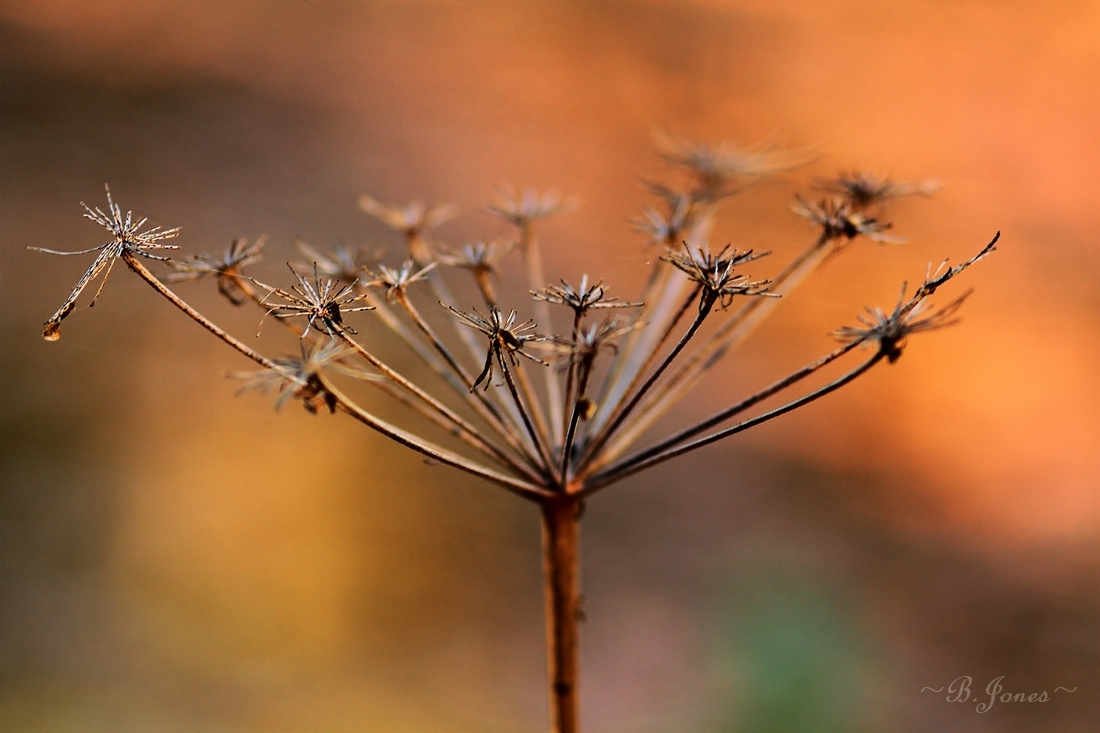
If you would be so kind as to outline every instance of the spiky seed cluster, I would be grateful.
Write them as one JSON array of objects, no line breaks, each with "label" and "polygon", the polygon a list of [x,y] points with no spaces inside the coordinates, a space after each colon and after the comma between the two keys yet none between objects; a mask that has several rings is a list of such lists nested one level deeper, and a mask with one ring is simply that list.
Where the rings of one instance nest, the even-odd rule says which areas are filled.
[{"label": "spiky seed cluster", "polygon": [[648,184],[649,188],[666,200],[666,211],[662,212],[651,206],[644,207],[642,218],[631,219],[632,227],[646,235],[651,245],[673,246],[695,223],[698,206],[692,196],[674,191],[658,184]]},{"label": "spiky seed cluster", "polygon": [[728,245],[717,254],[712,254],[704,247],[693,248],[683,242],[683,252],[668,250],[661,258],[683,272],[701,288],[700,310],[704,310],[704,304],[718,302],[722,309],[728,308],[735,295],[765,296],[771,281],[765,279],[753,281],[747,276],[733,272],[735,267],[771,254],[767,252],[740,251]]},{"label": "spiky seed cluster", "polygon": [[335,411],[336,399],[320,381],[322,370],[329,369],[358,379],[377,380],[377,376],[342,363],[343,360],[353,355],[353,351],[335,340],[326,340],[301,344],[301,356],[274,359],[272,367],[254,372],[230,374],[234,378],[248,380],[239,392],[254,390],[264,392],[277,391],[279,395],[275,405],[277,411],[290,399],[300,399],[308,412],[315,415],[323,405],[328,407],[331,413]]},{"label": "spiky seed cluster", "polygon": [[465,269],[484,274],[495,273],[499,262],[508,255],[514,245],[509,243],[479,241],[477,242],[464,244],[459,250],[441,254],[439,258],[441,263],[451,267]]},{"label": "spiky seed cluster", "polygon": [[287,265],[298,282],[288,291],[255,281],[257,285],[270,291],[264,302],[272,296],[277,296],[286,302],[273,305],[266,313],[280,319],[303,317],[307,319],[307,325],[300,337],[305,338],[311,329],[320,324],[321,329],[330,336],[345,332],[353,334],[358,332],[343,322],[343,316],[348,313],[374,310],[374,306],[369,305],[349,307],[365,299],[366,295],[358,292],[350,285],[327,279],[321,279],[315,265],[312,282]]},{"label": "spiky seed cluster", "polygon": [[690,171],[696,179],[696,186],[692,194],[697,202],[713,202],[733,195],[753,181],[797,168],[808,162],[811,157],[807,152],[780,151],[774,143],[765,141],[749,147],[740,147],[729,144],[705,144],[666,134],[657,135],[657,142],[662,156],[671,163]]},{"label": "spiky seed cluster", "polygon": [[387,300],[392,300],[405,292],[410,285],[424,279],[439,263],[434,261],[423,267],[419,267],[410,259],[404,261],[398,268],[391,268],[385,265],[378,265],[375,271],[371,274],[367,285],[379,286],[385,289]]},{"label": "spiky seed cluster", "polygon": [[813,202],[798,197],[793,209],[796,214],[807,219],[822,229],[821,237],[823,241],[851,240],[857,237],[862,236],[879,243],[900,243],[905,240],[885,234],[893,225],[885,223],[874,217],[867,216],[850,202],[839,197]]},{"label": "spiky seed cluster", "polygon": [[296,245],[300,252],[308,259],[308,263],[293,263],[293,268],[299,272],[309,272],[314,266],[319,275],[354,286],[374,267],[381,263],[385,255],[383,248],[349,247],[343,244],[336,245],[330,252],[323,252],[303,241],[297,241]]},{"label": "spiky seed cluster", "polygon": [[107,270],[89,306],[94,306],[116,260],[125,255],[137,255],[156,260],[166,260],[167,258],[152,254],[149,249],[179,249],[174,245],[165,245],[160,242],[177,237],[180,231],[179,227],[164,230],[160,225],[141,232],[148,219],[144,217],[135,221],[131,209],[123,216],[120,208],[112,199],[109,187],[105,185],[109,214],[97,207],[93,209],[81,201],[85,210],[84,217],[100,225],[113,235],[114,239],[97,247],[74,252],[68,252],[36,247],[30,249],[56,255],[79,255],[97,251],[101,252],[74,287],[65,301],[45,324],[46,328],[43,335],[46,340],[55,341],[60,338],[60,323],[73,311],[77,299],[90,282],[102,272]]},{"label": "spiky seed cluster", "polygon": [[592,363],[602,350],[614,355],[618,353],[619,338],[637,328],[637,324],[624,324],[616,319],[604,319],[596,323],[586,324],[577,330],[575,339],[569,340],[555,337],[553,341],[566,355],[570,363]]},{"label": "spiky seed cluster", "polygon": [[498,196],[487,208],[490,213],[520,228],[528,226],[537,221],[566,212],[571,208],[572,203],[551,191],[540,193],[531,189],[525,189],[520,194],[507,187],[502,187],[498,192]]},{"label": "spiky seed cluster", "polygon": [[917,182],[893,181],[888,178],[864,171],[841,172],[836,178],[819,181],[819,187],[828,192],[839,195],[848,201],[855,210],[860,211],[889,200],[912,196],[928,196],[940,189],[940,184],[933,180]]},{"label": "spiky seed cluster", "polygon": [[846,343],[856,342],[864,344],[874,341],[892,364],[900,358],[907,337],[914,333],[948,327],[958,322],[954,315],[972,291],[968,291],[941,309],[924,315],[931,306],[924,297],[905,298],[906,285],[903,285],[897,304],[892,312],[888,314],[880,308],[865,307],[867,316],[859,315],[857,319],[864,327],[842,327],[833,333],[839,341]]},{"label": "spiky seed cluster", "polygon": [[507,369],[505,359],[513,366],[518,365],[517,355],[545,366],[544,361],[523,350],[527,344],[546,339],[531,332],[535,329],[535,323],[531,319],[519,324],[517,311],[512,309],[506,317],[497,307],[489,307],[488,316],[483,316],[475,309],[470,312],[464,312],[449,305],[445,305],[462,323],[482,333],[489,340],[489,347],[482,371],[474,381],[471,391],[475,389],[484,381],[486,390],[493,381],[494,364],[503,370]]},{"label": "spiky seed cluster", "polygon": [[606,293],[601,280],[591,285],[587,274],[583,274],[576,288],[563,279],[560,285],[549,285],[537,291],[531,291],[531,295],[537,300],[565,306],[573,310],[576,317],[581,319],[589,310],[596,309],[625,308],[640,307],[642,303],[632,303],[624,302],[612,297],[605,297]]},{"label": "spiky seed cluster", "polygon": [[193,255],[187,260],[169,260],[167,264],[175,271],[165,279],[169,282],[189,281],[214,276],[220,294],[236,306],[242,305],[248,297],[241,283],[245,267],[263,260],[261,251],[265,245],[266,239],[262,237],[252,241],[245,239],[234,239],[228,248],[219,256],[200,254]]},{"label": "spiky seed cluster", "polygon": [[413,201],[404,206],[385,205],[367,194],[359,198],[360,208],[395,231],[403,234],[418,233],[437,227],[455,217],[459,211],[456,206],[449,204],[429,207],[420,201]]},{"label": "spiky seed cluster", "polygon": [[938,310],[934,310],[928,299],[937,289],[979,260],[994,252],[999,233],[985,248],[969,260],[957,266],[948,267],[946,260],[933,272],[930,264],[924,281],[907,301],[905,295],[908,285],[903,283],[898,301],[893,311],[889,313],[880,308],[865,307],[866,316],[856,316],[862,327],[846,326],[836,330],[833,335],[842,342],[865,344],[874,341],[892,364],[900,358],[907,337],[911,334],[948,327],[957,323],[956,313],[973,291],[968,291]]}]

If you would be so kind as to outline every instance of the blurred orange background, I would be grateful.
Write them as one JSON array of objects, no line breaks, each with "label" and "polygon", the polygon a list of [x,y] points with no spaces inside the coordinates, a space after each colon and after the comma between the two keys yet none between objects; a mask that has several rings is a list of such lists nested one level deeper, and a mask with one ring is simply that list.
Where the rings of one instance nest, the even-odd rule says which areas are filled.
[{"label": "blurred orange background", "polygon": [[[818,177],[861,168],[908,180],[941,179],[943,191],[890,207],[901,247],[858,242],[789,298],[705,389],[666,418],[664,431],[769,382],[833,347],[828,333],[871,305],[893,306],[900,282],[923,277],[926,263],[969,258],[1000,229],[1000,250],[962,277],[975,289],[958,327],[913,338],[903,358],[808,408],[611,489],[592,500],[584,521],[583,716],[590,731],[1096,730],[1100,720],[1100,502],[1100,237],[1100,5],[1094,2],[681,2],[403,3],[5,2],[0,8],[0,219],[3,314],[0,523],[0,728],[12,731],[544,730],[546,713],[538,516],[531,506],[405,451],[349,421],[242,395],[224,373],[250,367],[117,267],[94,311],[78,306],[56,345],[41,340],[41,327],[89,262],[26,251],[26,245],[77,251],[104,240],[77,204],[102,205],[105,180],[123,208],[182,231],[183,252],[221,251],[234,237],[270,236],[261,278],[282,279],[297,236],[318,246],[384,244],[396,258],[401,244],[355,206],[363,192],[385,201],[457,201],[465,213],[438,233],[449,244],[506,233],[480,210],[502,182],[576,195],[578,208],[542,228],[551,278],[592,274],[629,299],[645,277],[648,254],[626,222],[650,202],[640,182],[664,176],[652,132],[817,151],[812,165],[734,198],[717,224],[715,240],[773,251],[773,272],[814,237],[789,206]],[[1042,704],[998,704],[985,715],[930,691],[970,674],[977,692],[998,675],[1011,693],[1073,688]],[[238,335],[251,338],[259,314],[222,305],[210,286],[179,291]],[[294,348],[265,333],[268,348]]]}]

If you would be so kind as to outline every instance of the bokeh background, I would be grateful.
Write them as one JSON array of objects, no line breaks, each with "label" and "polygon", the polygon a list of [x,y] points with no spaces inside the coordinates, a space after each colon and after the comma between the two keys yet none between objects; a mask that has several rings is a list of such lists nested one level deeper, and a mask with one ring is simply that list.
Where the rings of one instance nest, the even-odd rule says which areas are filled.
[{"label": "bokeh background", "polygon": [[[438,232],[450,244],[506,232],[479,210],[502,182],[576,195],[577,209],[543,228],[549,274],[573,278],[588,271],[628,298],[645,276],[648,253],[626,223],[649,201],[639,181],[664,176],[652,132],[815,150],[815,162],[730,202],[714,237],[775,252],[775,268],[814,236],[789,205],[818,176],[861,167],[904,179],[940,178],[947,186],[933,198],[900,201],[890,209],[902,247],[859,242],[786,301],[707,388],[667,418],[663,430],[771,380],[832,347],[828,334],[870,304],[892,305],[900,281],[920,278],[928,261],[963,260],[1002,230],[1000,251],[965,275],[973,294],[960,326],[914,339],[901,361],[808,408],[608,491],[590,503],[584,524],[583,716],[590,731],[1094,731],[1100,724],[1099,502],[1100,362],[1097,174],[1100,168],[1100,6],[1094,2],[411,2],[407,3],[5,2],[0,6],[0,328],[0,727],[7,731],[539,731],[547,726],[538,515],[530,505],[403,451],[349,421],[241,395],[225,373],[250,367],[118,268],[94,311],[78,307],[57,344],[41,340],[41,327],[89,262],[25,251],[26,245],[79,250],[104,241],[77,203],[101,204],[106,180],[123,207],[182,230],[184,252],[221,250],[233,238],[269,234],[269,254],[256,273],[282,283],[296,236],[320,246],[399,243],[355,206],[358,196],[459,202],[465,213]],[[1000,675],[1007,691],[1052,694],[1045,704],[998,704],[985,715],[930,690],[969,674],[976,694]],[[180,291],[248,339],[259,313],[229,308],[206,283]],[[294,347],[273,327],[259,342],[274,353]]]}]

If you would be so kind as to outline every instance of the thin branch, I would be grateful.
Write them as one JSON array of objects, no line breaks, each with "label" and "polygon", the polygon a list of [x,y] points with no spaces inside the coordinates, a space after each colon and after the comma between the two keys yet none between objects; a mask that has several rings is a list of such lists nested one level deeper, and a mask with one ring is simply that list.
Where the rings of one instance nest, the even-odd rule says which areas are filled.
[{"label": "thin branch", "polygon": [[562,447],[562,454],[560,475],[562,492],[567,491],[569,484],[569,466],[572,456],[574,440],[581,413],[581,401],[585,393],[592,369],[593,359],[586,359],[578,364],[570,364],[571,382],[574,370],[578,371],[576,396],[572,403],[572,408],[564,441]]},{"label": "thin branch", "polygon": [[457,360],[412,303],[406,293],[398,292],[395,297],[436,350],[465,386],[463,397],[467,402],[508,444],[528,461],[532,467],[538,467],[538,459],[531,447],[519,441],[514,434],[520,426],[518,421],[509,420],[512,424],[511,429],[505,425],[505,419],[497,405],[486,398],[482,392],[474,390],[474,379]]},{"label": "thin branch", "polygon": [[[534,235],[532,222],[528,221],[521,226],[520,245],[527,267],[530,290],[537,291],[547,284],[544,274],[539,243]],[[563,402],[560,384],[553,370],[547,370],[545,376],[550,418],[550,443],[563,435],[563,424],[560,416],[555,407]],[[548,302],[535,300],[534,308],[536,321],[542,323],[547,332],[552,332],[552,318]]]},{"label": "thin branch", "polygon": [[345,332],[339,332],[338,336],[375,368],[404,389],[428,405],[456,427],[479,442],[485,450],[517,471],[537,481],[538,477],[525,465],[517,461],[510,455],[492,442],[485,440],[475,428],[445,405],[381,361]]},{"label": "thin branch", "polygon": [[[507,385],[529,436],[536,447],[544,470],[548,478],[553,475],[554,464],[549,453],[549,447],[535,427],[517,387],[512,371],[509,367],[508,358],[503,350],[497,350],[496,356]],[[522,382],[526,387],[525,391],[529,396],[531,388],[524,377]],[[518,362],[516,362],[516,371],[522,376]],[[492,358],[492,351],[488,358]]]},{"label": "thin branch", "polygon": [[[615,459],[698,383],[706,373],[744,340],[767,315],[784,300],[780,298],[756,298],[749,300],[716,329],[672,374],[668,379],[651,393],[637,412],[638,417],[600,457],[605,464]],[[769,292],[784,296],[792,291],[826,259],[830,250],[828,238],[820,237],[773,278]]]},{"label": "thin branch", "polygon": [[[700,422],[678,432],[632,457],[630,461],[640,461],[656,455],[698,435],[703,432],[724,422],[761,402],[790,387],[846,354],[863,342],[852,341],[779,380],[760,391]],[[613,459],[608,457],[605,451],[587,470],[588,475],[596,474]]]},{"label": "thin branch", "polygon": [[511,476],[505,475],[460,456],[398,428],[366,411],[347,398],[326,379],[319,375],[322,384],[327,393],[335,399],[337,407],[354,418],[395,441],[420,453],[431,459],[483,478],[508,490],[524,498],[538,502],[553,495],[538,485]]},{"label": "thin branch", "polygon": [[586,497],[602,488],[636,473],[673,458],[748,429],[805,405],[838,389],[862,375],[886,356],[886,352],[880,349],[869,359],[852,371],[797,400],[745,421],[689,443],[668,449],[644,459],[632,457],[613,465],[591,478],[579,493],[580,497]]},{"label": "thin branch", "polygon": [[[538,480],[538,476],[526,465],[518,461],[493,442],[485,439],[477,429],[441,403],[388,367],[358,344],[342,333],[356,353],[381,371],[392,381],[382,380],[370,382],[375,386],[492,459],[503,467],[511,468],[533,480]],[[396,319],[388,308],[384,308],[383,321],[396,330],[401,328],[408,337],[405,341],[412,346],[422,347]],[[248,299],[262,308],[266,305],[258,296],[251,284],[242,278],[238,278],[237,286]],[[299,337],[303,337],[304,329],[284,319],[279,321]],[[398,388],[399,386],[418,398],[419,402],[408,399]],[[369,301],[379,302],[365,293]],[[427,352],[430,359],[434,360],[434,356]],[[445,376],[453,376],[444,371]]]},{"label": "thin branch", "polygon": [[121,257],[128,267],[174,305],[218,338],[244,355],[262,366],[271,369],[275,368],[275,363],[247,346],[226,332],[193,308],[167,287],[139,262],[130,251],[122,251]]},{"label": "thin branch", "polygon": [[[682,351],[711,312],[718,299],[717,295],[706,289],[700,294],[701,287],[697,285],[682,306],[658,343],[659,348],[686,310],[697,298],[701,298],[697,315],[687,330],[657,368],[627,403],[616,410],[615,416],[596,436],[588,445],[581,463],[582,472],[587,465],[601,450],[614,433],[630,415],[641,399]],[[653,353],[645,361],[646,366],[652,361]],[[644,372],[638,371],[638,378]]]}]

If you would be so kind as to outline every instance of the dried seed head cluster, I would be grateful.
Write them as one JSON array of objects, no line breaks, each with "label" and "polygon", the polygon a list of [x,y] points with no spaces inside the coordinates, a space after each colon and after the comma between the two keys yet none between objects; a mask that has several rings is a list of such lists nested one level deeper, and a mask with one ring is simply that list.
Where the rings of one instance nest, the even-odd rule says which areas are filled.
[{"label": "dried seed head cluster", "polygon": [[488,316],[483,316],[475,309],[470,312],[465,312],[448,305],[447,307],[458,319],[461,323],[477,330],[487,337],[489,345],[483,369],[470,388],[474,389],[484,381],[486,390],[492,381],[494,363],[499,365],[502,372],[507,370],[506,362],[514,366],[518,365],[517,355],[541,364],[545,362],[523,350],[527,344],[544,339],[534,333],[535,323],[531,319],[517,324],[518,314],[513,308],[506,317],[498,308],[490,306]]},{"label": "dried seed head cluster", "polygon": [[767,292],[771,280],[751,280],[748,276],[735,272],[734,268],[753,260],[766,256],[768,252],[756,254],[751,250],[744,252],[733,249],[728,245],[716,255],[709,252],[706,247],[693,248],[684,242],[682,253],[672,250],[667,251],[661,258],[686,274],[700,289],[700,311],[717,301],[723,310],[729,307],[736,295],[773,295]]},{"label": "dried seed head cluster", "polygon": [[[236,305],[251,300],[282,322],[305,319],[295,333],[308,348],[298,362],[253,356],[272,372],[272,384],[293,385],[295,394],[332,395],[321,388],[323,368],[337,363],[346,372],[356,360],[382,374],[382,388],[418,413],[452,432],[481,458],[450,455],[448,462],[536,498],[546,495],[584,496],[622,477],[639,459],[624,454],[652,422],[726,356],[790,286],[849,240],[898,241],[884,234],[891,225],[865,211],[902,196],[930,194],[935,183],[901,183],[869,174],[848,172],[818,184],[836,196],[815,203],[796,196],[794,211],[821,229],[804,255],[769,278],[753,278],[744,269],[767,254],[725,246],[713,252],[706,237],[723,199],[772,174],[791,170],[809,157],[803,152],[787,153],[765,144],[746,149],[725,145],[709,146],[665,135],[660,141],[664,158],[688,174],[686,189],[663,183],[648,184],[657,201],[635,225],[663,250],[642,297],[633,303],[609,297],[602,281],[545,283],[534,227],[544,218],[565,212],[571,204],[557,195],[504,189],[487,210],[515,227],[515,238],[447,247],[424,236],[456,215],[455,206],[387,206],[370,196],[360,198],[360,207],[404,236],[409,255],[396,267],[383,263],[381,251],[341,246],[327,253],[300,241],[297,246],[310,262],[289,267],[295,282],[288,290],[246,277],[244,270],[260,261],[264,240],[236,240],[220,255],[174,260],[150,254],[180,230],[142,229],[146,220],[124,215],[108,194],[108,213],[87,207],[85,216],[111,231],[114,240],[86,252],[100,251],[92,266],[47,325],[46,338],[57,338],[59,324],[89,281],[120,257],[133,262],[132,255],[168,260],[170,282],[214,278],[221,293]],[[966,295],[935,311],[927,299],[939,287],[994,249],[992,243],[970,261],[952,268],[942,265],[907,299],[904,295],[891,311],[868,308],[857,326],[842,327],[834,333],[847,347],[876,343],[876,357],[896,362],[908,335],[951,325]],[[413,354],[453,390],[450,397],[433,395],[389,366],[369,347],[350,338],[358,333],[346,317],[377,309],[377,323],[409,344]],[[534,319],[520,317],[520,308],[501,308],[491,282],[516,252],[525,262]],[[458,304],[443,271],[471,275],[484,307]],[[454,318],[451,327],[413,303],[419,296],[444,304]],[[562,358],[563,370],[541,370],[536,381],[524,374],[522,362],[544,364],[556,354]],[[555,333],[551,305],[569,311],[568,331]],[[648,449],[646,457],[679,455],[686,438],[658,450]],[[624,317],[587,323],[593,310],[618,309]],[[179,299],[143,267],[139,273],[170,299]],[[251,357],[254,353],[210,323],[207,327]],[[702,324],[716,317],[723,320],[703,338]],[[598,361],[607,358],[599,384],[593,381]],[[433,454],[442,448],[423,442],[418,447]],[[424,292],[418,296],[409,289],[416,282]],[[202,323],[189,306],[176,304]]]},{"label": "dried seed head cluster", "polygon": [[399,296],[403,296],[409,285],[425,278],[439,263],[433,262],[420,268],[411,260],[405,260],[398,268],[393,268],[380,264],[371,275],[368,281],[369,285],[382,287],[385,291],[387,299],[391,300]]},{"label": "dried seed head cluster", "polygon": [[352,248],[342,244],[338,245],[330,252],[322,252],[306,242],[297,241],[297,248],[308,262],[297,262],[292,265],[296,271],[309,273],[314,267],[319,275],[353,286],[385,259],[385,250],[379,247],[369,248],[364,247]]},{"label": "dried seed head cluster", "polygon": [[[728,354],[788,287],[821,262],[821,252],[835,252],[857,236],[884,243],[890,224],[866,213],[870,207],[905,196],[930,194],[936,183],[898,183],[872,174],[847,172],[818,184],[836,196],[815,203],[796,196],[794,211],[821,229],[804,255],[770,278],[752,278],[744,269],[768,253],[724,247],[713,252],[706,238],[721,200],[770,175],[791,170],[809,157],[803,152],[787,153],[765,143],[746,150],[727,145],[709,146],[665,135],[660,141],[664,158],[688,174],[686,189],[663,183],[647,184],[657,200],[635,225],[663,250],[642,298],[632,303],[609,297],[602,281],[545,283],[533,228],[543,219],[567,211],[571,203],[554,194],[503,189],[487,210],[515,227],[515,240],[479,241],[449,248],[424,236],[456,215],[456,206],[385,205],[369,195],[360,198],[360,207],[404,236],[409,256],[396,266],[385,265],[380,249],[338,247],[327,253],[301,241],[297,246],[310,262],[290,267],[295,283],[285,289],[248,278],[243,271],[260,261],[264,240],[236,240],[220,255],[174,260],[150,254],[180,230],[142,229],[146,220],[124,215],[108,194],[108,213],[86,207],[86,216],[110,231],[115,239],[90,251],[101,252],[63,305],[47,323],[47,338],[57,338],[58,326],[88,282],[120,256],[139,255],[168,261],[171,282],[210,278],[235,306],[251,300],[280,321],[305,320],[295,332],[308,346],[301,361],[263,360],[275,384],[293,384],[297,394],[317,387],[323,367],[360,361],[383,374],[387,391],[475,448],[487,465],[457,455],[451,463],[484,476],[504,470],[534,498],[549,493],[585,495],[619,478],[634,459],[622,457],[643,431]],[[993,243],[961,266],[930,271],[920,289],[888,310],[868,308],[857,326],[840,327],[834,335],[846,345],[878,343],[878,355],[896,361],[908,335],[950,325],[966,295],[935,311],[927,301],[932,292],[993,249]],[[371,348],[350,339],[359,332],[347,322],[347,316],[378,309],[377,323],[407,342],[415,355],[453,391],[454,408],[388,367]],[[516,251],[525,260],[535,319],[521,318],[519,309],[499,307],[491,281]],[[471,274],[484,306],[459,307],[443,271]],[[454,329],[421,311],[409,286],[421,282],[426,297],[444,304],[454,317]],[[556,354],[563,357],[564,370],[540,370],[541,389],[523,372],[522,362],[543,364]],[[549,305],[569,310],[568,331],[555,334]],[[625,317],[588,323],[592,310],[620,309]],[[702,323],[730,311],[705,339],[699,336]],[[593,383],[596,362],[606,357],[601,384]],[[693,302],[698,306],[689,323],[685,316]]]},{"label": "dried seed head cluster", "polygon": [[502,187],[498,192],[497,198],[487,206],[487,210],[492,214],[518,227],[526,227],[539,220],[564,213],[572,207],[572,202],[562,198],[552,191],[540,193],[529,188],[517,193],[509,187]]},{"label": "dried seed head cluster", "polygon": [[583,318],[589,310],[598,309],[625,308],[632,308],[641,307],[643,303],[630,303],[622,302],[613,297],[607,297],[601,280],[591,285],[585,273],[575,288],[566,281],[561,279],[561,286],[549,285],[537,291],[531,291],[532,296],[537,300],[567,306],[573,311],[576,318]]},{"label": "dried seed head cluster", "polygon": [[939,190],[940,185],[935,179],[918,182],[896,182],[884,177],[867,172],[852,171],[840,173],[837,178],[820,181],[819,187],[844,199],[855,209],[860,211],[892,199],[917,195],[927,197]]},{"label": "dried seed head cluster", "polygon": [[267,314],[282,319],[297,317],[306,317],[307,326],[300,337],[305,338],[311,329],[319,324],[323,331],[330,336],[345,331],[354,334],[358,332],[344,323],[343,318],[347,313],[373,310],[374,306],[368,305],[349,307],[365,299],[366,295],[355,291],[352,285],[340,283],[334,280],[321,278],[315,264],[312,282],[288,264],[288,268],[298,282],[288,291],[255,281],[257,285],[267,290],[268,294],[262,302],[275,295],[286,302],[275,304],[268,309]]},{"label": "dried seed head cluster", "polygon": [[366,380],[379,380],[378,376],[362,369],[347,365],[345,361],[354,354],[353,350],[336,340],[301,343],[301,357],[285,357],[274,359],[270,368],[254,372],[234,373],[230,377],[247,380],[240,392],[258,390],[264,392],[275,390],[280,394],[276,402],[276,411],[291,399],[300,399],[309,413],[316,414],[322,405],[335,412],[336,398],[327,391],[320,379],[321,372],[326,368],[351,377]]},{"label": "dried seed head cluster", "polygon": [[167,260],[167,258],[152,254],[149,250],[158,249],[178,249],[178,246],[161,244],[165,240],[175,238],[180,232],[179,227],[164,230],[159,225],[141,232],[148,218],[135,219],[129,209],[123,217],[120,207],[113,202],[109,187],[105,186],[108,204],[108,213],[103,212],[99,207],[92,209],[82,202],[85,211],[84,217],[100,225],[113,235],[114,239],[97,247],[74,252],[69,252],[33,247],[29,249],[57,255],[79,255],[97,251],[101,252],[74,287],[69,296],[45,324],[44,339],[54,341],[60,338],[60,324],[72,311],[78,298],[86,286],[102,272],[106,271],[90,306],[94,306],[116,260],[126,255],[139,255],[150,259]]},{"label": "dried seed head cluster", "polygon": [[[124,215],[108,193],[108,213],[87,207],[85,216],[108,230],[114,239],[83,253],[100,253],[57,312],[46,322],[45,338],[56,341],[60,325],[87,284],[118,258],[183,313],[260,366],[243,388],[279,392],[276,407],[298,398],[310,412],[341,412],[434,461],[469,473],[536,503],[543,512],[551,638],[552,706],[558,731],[576,730],[577,524],[583,500],[636,473],[766,422],[836,391],[882,362],[897,362],[909,335],[950,326],[969,292],[936,310],[928,300],[938,289],[994,250],[997,238],[964,264],[932,268],[910,298],[903,293],[893,309],[867,308],[856,325],[834,331],[841,346],[733,404],[641,448],[636,446],[658,419],[729,356],[756,325],[803,279],[855,238],[896,243],[882,217],[883,202],[934,191],[935,183],[906,184],[862,173],[845,173],[821,184],[833,197],[814,202],[796,196],[793,210],[820,230],[800,255],[764,279],[745,272],[766,254],[730,246],[712,250],[709,237],[723,200],[776,173],[790,171],[809,159],[807,152],[784,152],[767,143],[744,149],[728,145],[705,145],[668,136],[661,139],[662,154],[687,181],[647,184],[656,201],[633,224],[661,252],[639,297],[632,303],[609,297],[602,280],[549,281],[544,275],[536,229],[545,218],[565,212],[571,204],[555,195],[503,190],[487,211],[512,226],[508,240],[447,246],[428,233],[456,215],[454,206],[387,206],[368,195],[359,206],[402,236],[407,252],[399,264],[386,265],[379,251],[340,247],[328,253],[299,242],[308,263],[288,266],[295,282],[287,289],[264,284],[243,274],[259,260],[263,241],[235,240],[222,255],[174,260],[151,253],[180,230],[142,229],[146,220]],[[268,359],[192,308],[137,259],[167,260],[170,282],[214,278],[220,292],[234,304],[250,302],[288,327],[301,343],[301,357]],[[361,378],[401,405],[408,425],[395,425],[366,409],[332,382],[338,376]],[[421,384],[387,363],[379,352],[394,336],[405,345],[428,382]],[[820,387],[802,387],[810,376],[835,368],[840,374]],[[838,364],[867,344],[878,348],[843,372]],[[493,281],[502,281],[515,307],[500,307]],[[349,316],[376,328],[357,341]],[[445,435],[441,443],[422,430],[425,421]],[[759,412],[761,402],[786,397],[778,407]],[[593,312],[614,309],[615,318],[594,319]],[[554,359],[560,368],[528,369]],[[462,301],[455,292],[473,293],[474,303]],[[450,289],[461,278],[469,284],[462,290]],[[377,329],[392,338],[375,339]]]},{"label": "dried seed head cluster", "polygon": [[217,283],[218,291],[235,306],[241,306],[248,298],[242,282],[245,267],[263,260],[261,252],[265,244],[266,239],[262,237],[252,241],[245,239],[234,239],[221,256],[196,254],[185,260],[168,260],[167,264],[175,271],[166,277],[166,281],[175,282],[214,277]]},{"label": "dried seed head cluster", "polygon": [[797,215],[807,219],[822,229],[822,240],[832,241],[839,240],[851,240],[859,236],[881,243],[902,243],[904,240],[884,234],[891,228],[892,224],[882,222],[877,218],[866,216],[860,207],[851,201],[840,197],[813,202],[798,197],[793,209]]}]

